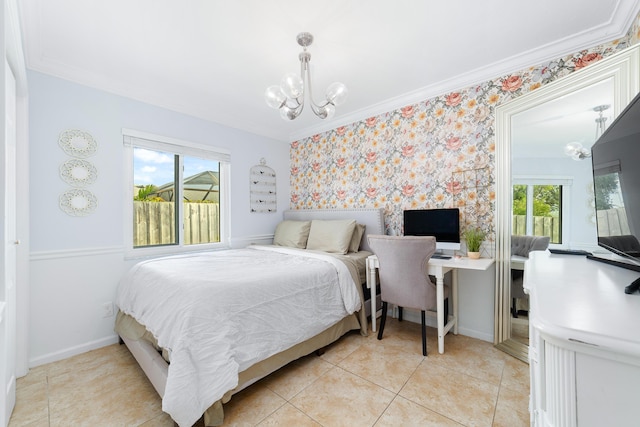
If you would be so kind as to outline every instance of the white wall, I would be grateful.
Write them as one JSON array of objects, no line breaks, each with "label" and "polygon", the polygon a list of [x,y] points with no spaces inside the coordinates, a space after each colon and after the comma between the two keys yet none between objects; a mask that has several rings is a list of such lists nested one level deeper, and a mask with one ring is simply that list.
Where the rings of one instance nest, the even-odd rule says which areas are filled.
[{"label": "white wall", "polygon": [[[30,191],[18,197],[29,197],[30,205],[30,351],[29,360],[32,367],[115,342],[112,317],[102,318],[102,303],[114,300],[118,279],[133,262],[124,260],[124,185],[122,127],[228,149],[231,153],[231,237],[233,246],[240,246],[272,234],[285,209],[289,207],[289,144],[269,139],[100,91],[36,72],[28,72],[30,99]],[[89,159],[98,169],[98,181],[90,187],[98,199],[98,210],[86,217],[70,217],[58,208],[58,196],[70,187],[59,178],[58,168],[68,157],[57,144],[59,134],[66,129],[81,129],[90,133],[98,142],[98,153]],[[262,156],[277,173],[278,212],[271,214],[249,213],[249,168],[259,163]]]}]

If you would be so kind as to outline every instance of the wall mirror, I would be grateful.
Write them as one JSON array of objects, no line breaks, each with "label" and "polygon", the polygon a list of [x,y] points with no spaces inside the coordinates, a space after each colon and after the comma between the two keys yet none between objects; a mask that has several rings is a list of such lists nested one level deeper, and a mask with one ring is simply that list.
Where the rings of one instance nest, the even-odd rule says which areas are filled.
[{"label": "wall mirror", "polygon": [[[496,108],[496,292],[494,340],[496,347],[528,363],[528,324],[527,301],[516,300],[515,306],[511,293],[511,234],[539,234],[531,211],[527,209],[523,224],[514,221],[513,199],[514,183],[519,189],[551,184],[560,187],[554,228],[551,247],[592,250],[597,248],[596,239],[590,154],[589,149],[601,132],[600,124],[609,125],[639,90],[639,74],[640,46],[634,46],[609,57],[589,67],[566,76]],[[518,304],[522,304],[524,309],[520,312]]]}]

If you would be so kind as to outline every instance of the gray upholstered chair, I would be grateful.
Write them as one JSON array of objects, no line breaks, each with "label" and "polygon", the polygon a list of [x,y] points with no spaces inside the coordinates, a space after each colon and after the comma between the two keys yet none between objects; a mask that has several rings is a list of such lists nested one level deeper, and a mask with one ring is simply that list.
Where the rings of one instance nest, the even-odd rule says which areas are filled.
[{"label": "gray upholstered chair", "polygon": [[547,249],[551,238],[547,236],[537,236],[511,235],[511,257],[512,255],[511,284],[512,312],[513,317],[518,317],[518,311],[516,305],[517,299],[528,299],[528,295],[524,292],[523,285],[524,261],[529,257],[529,253],[533,251],[543,251]]},{"label": "gray upholstered chair", "polygon": [[[382,304],[382,316],[377,339],[382,339],[386,319],[388,303],[397,305],[399,309],[399,320],[402,321],[402,308],[409,308],[421,310],[423,355],[427,356],[425,310],[436,310],[437,305],[436,294],[436,286],[431,280],[428,274],[427,265],[436,248],[436,241],[434,236],[402,236],[368,235],[368,244],[378,259],[379,265],[378,270]],[[445,324],[448,317],[448,300],[445,299]],[[445,298],[448,297],[448,287],[445,287]]]}]

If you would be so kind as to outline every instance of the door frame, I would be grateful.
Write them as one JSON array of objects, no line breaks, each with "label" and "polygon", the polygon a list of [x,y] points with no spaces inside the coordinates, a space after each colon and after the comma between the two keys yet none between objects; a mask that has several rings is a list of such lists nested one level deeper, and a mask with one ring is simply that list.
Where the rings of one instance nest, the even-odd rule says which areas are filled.
[{"label": "door frame", "polygon": [[16,349],[16,377],[22,377],[28,373],[29,344],[28,330],[29,302],[29,199],[28,195],[29,183],[28,104],[28,89],[27,76],[18,9],[18,0],[3,0],[3,9],[2,20],[5,28],[4,49],[4,57],[11,69],[16,83],[16,156],[17,160],[16,177],[17,184],[16,193],[26,197],[17,197],[16,210],[16,233],[21,243],[17,246],[16,261],[16,293],[17,303],[16,312],[17,316]]}]

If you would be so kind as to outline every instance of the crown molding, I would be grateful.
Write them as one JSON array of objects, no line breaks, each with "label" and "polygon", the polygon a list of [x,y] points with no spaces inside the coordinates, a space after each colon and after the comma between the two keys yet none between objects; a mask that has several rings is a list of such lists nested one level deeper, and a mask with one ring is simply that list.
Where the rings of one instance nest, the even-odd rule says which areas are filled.
[{"label": "crown molding", "polygon": [[622,5],[619,1],[618,6],[611,19],[604,24],[519,54],[498,62],[463,73],[447,79],[386,100],[344,116],[339,116],[331,122],[305,128],[290,134],[291,141],[297,140],[337,128],[413,104],[424,101],[443,94],[462,89],[543,63],[589,48],[618,39],[625,36],[640,12],[640,0]]}]

